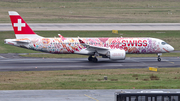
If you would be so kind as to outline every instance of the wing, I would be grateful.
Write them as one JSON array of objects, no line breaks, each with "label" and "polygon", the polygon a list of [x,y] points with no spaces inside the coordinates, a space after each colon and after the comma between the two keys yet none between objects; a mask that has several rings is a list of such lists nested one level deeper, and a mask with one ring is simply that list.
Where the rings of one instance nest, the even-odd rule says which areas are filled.
[{"label": "wing", "polygon": [[93,50],[91,49],[98,50],[109,50],[109,48],[104,47],[100,47],[86,44],[85,42],[78,38],[79,41],[81,45],[82,45],[88,49],[86,50]]},{"label": "wing", "polygon": [[[91,45],[86,44],[85,42],[80,39],[79,40],[79,36],[78,39],[81,45],[82,45],[87,48],[85,49],[81,52],[79,53],[83,54],[81,53],[86,53],[86,55],[90,55],[91,58],[91,55],[94,55],[95,58],[99,56],[102,56],[104,58],[108,58],[114,60],[124,60],[126,55],[126,53],[124,49],[112,49],[104,47],[99,47]],[[90,57],[89,59],[88,57],[89,61],[91,61]]]},{"label": "wing", "polygon": [[63,39],[65,38],[60,34],[58,34],[59,37]]}]

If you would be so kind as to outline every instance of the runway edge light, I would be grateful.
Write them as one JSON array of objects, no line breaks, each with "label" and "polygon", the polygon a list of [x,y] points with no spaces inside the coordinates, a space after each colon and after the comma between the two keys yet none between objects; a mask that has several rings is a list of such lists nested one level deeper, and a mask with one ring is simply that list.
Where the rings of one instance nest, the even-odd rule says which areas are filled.
[{"label": "runway edge light", "polygon": [[156,71],[157,73],[157,68],[153,67],[149,67],[149,70],[152,71]]}]

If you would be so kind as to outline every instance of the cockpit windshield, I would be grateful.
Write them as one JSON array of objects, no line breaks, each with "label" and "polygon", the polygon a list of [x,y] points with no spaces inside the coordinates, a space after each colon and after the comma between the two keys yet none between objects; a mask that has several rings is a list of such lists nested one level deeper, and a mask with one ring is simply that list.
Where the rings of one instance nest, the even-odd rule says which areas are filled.
[{"label": "cockpit windshield", "polygon": [[161,42],[162,45],[166,45],[168,43],[164,42]]}]

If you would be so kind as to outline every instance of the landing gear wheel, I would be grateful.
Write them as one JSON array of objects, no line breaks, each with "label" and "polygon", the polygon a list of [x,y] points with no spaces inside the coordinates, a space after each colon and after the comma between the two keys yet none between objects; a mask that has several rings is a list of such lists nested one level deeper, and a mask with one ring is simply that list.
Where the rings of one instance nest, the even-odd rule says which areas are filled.
[{"label": "landing gear wheel", "polygon": [[96,63],[98,62],[98,60],[95,56],[93,59],[92,57],[92,61]]},{"label": "landing gear wheel", "polygon": [[160,62],[161,62],[161,58],[156,59]]},{"label": "landing gear wheel", "polygon": [[161,62],[161,58],[159,57],[163,54],[161,53],[156,54],[158,55],[158,59],[157,57],[158,62]]},{"label": "landing gear wheel", "polygon": [[93,59],[92,55],[91,57],[90,55],[88,58],[88,61],[92,61]]}]

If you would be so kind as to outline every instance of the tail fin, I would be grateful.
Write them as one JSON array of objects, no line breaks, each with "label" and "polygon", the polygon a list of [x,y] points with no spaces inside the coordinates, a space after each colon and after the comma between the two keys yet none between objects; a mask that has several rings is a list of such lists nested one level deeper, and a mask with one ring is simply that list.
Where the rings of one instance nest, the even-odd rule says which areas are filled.
[{"label": "tail fin", "polygon": [[34,32],[22,18],[16,11],[10,11],[8,12],[11,20],[12,26],[13,27],[16,38],[16,39],[27,38],[38,38],[42,37],[40,36],[35,33]]}]

